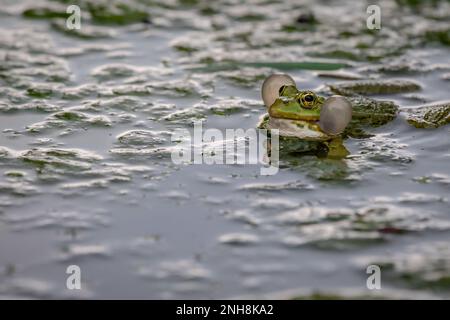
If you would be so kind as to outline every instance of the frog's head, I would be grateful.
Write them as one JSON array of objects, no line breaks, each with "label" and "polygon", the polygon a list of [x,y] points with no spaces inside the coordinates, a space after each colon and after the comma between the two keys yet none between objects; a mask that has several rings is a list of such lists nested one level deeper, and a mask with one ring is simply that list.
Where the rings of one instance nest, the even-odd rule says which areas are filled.
[{"label": "frog's head", "polygon": [[279,88],[279,96],[271,106],[270,104],[268,111],[271,117],[296,120],[317,121],[320,119],[320,113],[324,100],[324,98],[317,95],[311,91],[298,91],[296,87],[291,85],[285,85]]},{"label": "frog's head", "polygon": [[262,96],[265,104],[268,108],[268,112],[271,117],[276,118],[309,121],[318,121],[321,130],[331,135],[341,134],[351,119],[351,106],[346,98],[339,96],[333,96],[327,99],[317,95],[311,91],[299,91],[296,86],[294,81],[290,76],[274,74],[268,77],[265,81],[262,88]]}]

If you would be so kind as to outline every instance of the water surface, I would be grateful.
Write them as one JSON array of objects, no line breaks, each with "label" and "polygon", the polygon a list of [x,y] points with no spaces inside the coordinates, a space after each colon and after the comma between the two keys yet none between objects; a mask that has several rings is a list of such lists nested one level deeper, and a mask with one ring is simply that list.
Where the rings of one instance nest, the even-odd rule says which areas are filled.
[{"label": "water surface", "polygon": [[[371,96],[396,102],[402,109],[436,101],[450,100],[449,82],[450,4],[444,1],[416,7],[413,1],[380,1],[383,28],[369,32],[365,25],[367,4],[347,1],[216,1],[110,1],[111,6],[121,2],[134,11],[100,19],[88,5],[97,1],[79,1],[83,14],[81,33],[64,30],[64,19],[54,15],[65,11],[65,1],[1,1],[0,20],[0,292],[1,298],[233,298],[240,297],[299,298],[316,293],[343,297],[380,296],[386,298],[448,297],[450,273],[449,220],[450,160],[449,126],[418,130],[407,123],[401,114],[387,125],[370,130],[371,138],[344,141],[351,154],[345,160],[331,160],[308,156],[284,159],[278,175],[260,176],[260,165],[173,165],[170,156],[170,133],[179,128],[192,129],[193,120],[204,119],[203,128],[229,129],[254,127],[264,110],[259,91],[264,78],[274,72],[289,72],[300,88],[326,91],[326,84],[356,79],[410,79],[421,85],[417,92]],[[374,293],[366,288],[366,266],[374,263],[382,266],[382,290]],[[73,263],[82,268],[82,291],[66,290],[66,268]],[[293,62],[319,62],[337,66],[338,70],[318,70],[296,66]]]}]

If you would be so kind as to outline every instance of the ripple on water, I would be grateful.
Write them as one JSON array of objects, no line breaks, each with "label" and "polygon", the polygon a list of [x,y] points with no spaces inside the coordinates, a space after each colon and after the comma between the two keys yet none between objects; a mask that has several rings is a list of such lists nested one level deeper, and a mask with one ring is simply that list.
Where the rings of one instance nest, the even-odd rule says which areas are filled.
[{"label": "ripple on water", "polygon": [[448,297],[450,286],[449,287],[450,274],[450,250],[448,242],[427,242],[422,244],[410,245],[403,252],[393,253],[382,256],[367,256],[357,259],[357,265],[364,265],[375,264],[381,267],[384,281],[395,284],[402,284],[414,289],[424,289],[433,292],[445,292]]},{"label": "ripple on water", "polygon": [[142,146],[140,145],[149,146],[160,145],[166,142],[170,135],[170,131],[161,131],[139,130],[131,130],[120,134],[117,138],[118,142],[123,145],[133,145]]},{"label": "ripple on water", "polygon": [[191,260],[178,260],[174,261],[164,261],[158,264],[157,268],[143,268],[138,271],[142,276],[157,279],[163,279],[167,278],[185,280],[196,280],[203,281],[209,279],[211,275],[211,272],[199,263]]},{"label": "ripple on water", "polygon": [[450,221],[439,214],[418,208],[407,208],[399,205],[405,201],[401,198],[387,202],[377,198],[369,201],[370,205],[365,204],[354,209],[345,207],[330,208],[326,206],[298,204],[296,209],[280,210],[276,207],[268,213],[250,210],[232,210],[224,212],[225,217],[264,230],[270,230],[272,237],[276,242],[284,244],[290,247],[296,247],[311,246],[316,248],[337,250],[338,249],[348,249],[387,242],[398,236],[413,232],[436,231],[445,231],[450,229]]},{"label": "ripple on water", "polygon": [[76,111],[62,111],[53,114],[46,118],[44,121],[32,124],[26,127],[28,132],[34,134],[56,129],[62,130],[60,134],[63,135],[71,134],[78,131],[85,130],[86,127],[112,127],[112,122],[107,116],[101,115],[92,115]]},{"label": "ripple on water", "polygon": [[[173,72],[171,70],[163,67],[142,67],[121,63],[117,63],[113,64],[108,64],[97,67],[91,71],[91,76],[97,79],[101,82],[110,81],[109,83],[117,81],[122,82],[122,81],[129,82],[144,82],[151,79],[157,79],[171,74]],[[125,80],[124,78],[130,78]]]},{"label": "ripple on water", "polygon": [[79,261],[82,259],[87,259],[91,260],[93,258],[99,258],[103,259],[108,258],[112,255],[111,249],[109,246],[98,244],[72,244],[64,246],[59,254],[58,259],[62,261]]},{"label": "ripple on water", "polygon": [[258,236],[254,235],[255,234],[241,233],[227,233],[229,234],[224,234],[220,236],[219,235],[218,241],[222,244],[224,244],[236,246],[241,246],[252,245],[256,244],[260,241]]},{"label": "ripple on water", "polygon": [[3,294],[6,298],[21,299],[49,299],[55,297],[54,292],[54,286],[47,281],[41,280],[35,278],[15,277],[6,281],[5,281],[0,284],[0,298]]},{"label": "ripple on water", "polygon": [[15,230],[20,231],[32,229],[62,229],[83,230],[87,230],[106,227],[110,225],[110,219],[105,213],[93,211],[86,212],[80,211],[70,211],[49,210],[43,211],[29,213],[22,212],[24,213],[5,214],[1,217],[1,221],[5,222]]}]

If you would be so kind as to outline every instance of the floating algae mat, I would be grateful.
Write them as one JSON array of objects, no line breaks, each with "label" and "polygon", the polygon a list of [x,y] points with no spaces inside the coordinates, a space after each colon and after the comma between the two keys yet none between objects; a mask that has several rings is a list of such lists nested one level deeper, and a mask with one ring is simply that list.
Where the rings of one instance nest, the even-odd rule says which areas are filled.
[{"label": "floating algae mat", "polygon": [[[450,161],[450,59],[450,6],[448,1],[381,1],[381,30],[366,29],[367,4],[350,1],[245,1],[98,1],[88,0],[72,1],[81,9],[81,29],[67,29],[67,1],[0,1],[0,10],[0,298],[131,298],[176,299],[241,298],[325,299],[449,298]],[[340,94],[351,102],[353,118],[341,136],[346,152],[330,158],[317,142],[280,138],[279,171],[273,175],[260,175],[260,164],[197,164],[190,161],[175,163],[171,158],[188,139],[195,123],[202,121],[203,130],[215,129],[224,135],[227,129],[254,129],[266,111],[260,92],[264,78],[274,73],[290,73],[299,89],[325,97]],[[66,289],[66,270],[71,264],[81,267],[81,290]],[[380,266],[382,290],[367,290],[367,265]],[[205,154],[213,154],[222,140],[203,142]]]}]

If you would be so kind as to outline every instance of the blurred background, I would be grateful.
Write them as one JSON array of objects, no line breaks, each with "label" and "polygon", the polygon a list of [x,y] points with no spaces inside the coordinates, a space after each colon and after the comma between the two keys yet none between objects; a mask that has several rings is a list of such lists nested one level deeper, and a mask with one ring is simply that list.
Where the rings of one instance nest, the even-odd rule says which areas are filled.
[{"label": "blurred background", "polygon": [[[385,1],[204,1],[200,0],[28,1],[0,0],[0,298],[149,298],[153,299],[266,298],[294,299],[347,298],[448,298],[450,289],[449,126],[421,130],[409,125],[401,114],[392,122],[370,130],[368,137],[346,139],[345,144],[351,155],[341,160],[323,159],[313,155],[282,158],[279,174],[261,177],[259,165],[175,165],[171,160],[171,133],[180,128],[192,129],[193,122],[202,119],[204,128],[233,129],[255,128],[265,109],[259,95],[264,77],[279,71],[292,75],[298,87],[329,95],[331,85],[363,81],[409,80],[413,87],[367,92],[374,99],[391,100],[402,109],[450,99],[450,2],[409,0]],[[368,290],[366,269],[371,263],[381,266],[381,290]],[[66,289],[66,267],[77,264],[81,270],[81,290]],[[81,29],[68,30],[66,8],[73,3],[81,8]],[[381,11],[381,29],[367,28],[368,5],[378,5]]]}]

